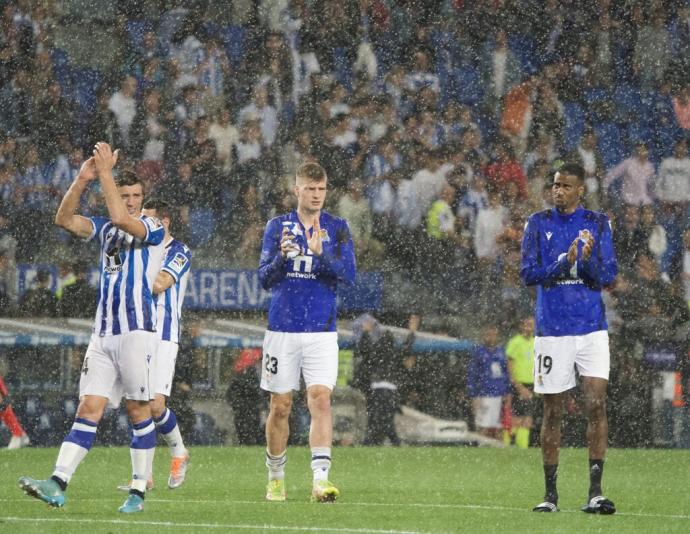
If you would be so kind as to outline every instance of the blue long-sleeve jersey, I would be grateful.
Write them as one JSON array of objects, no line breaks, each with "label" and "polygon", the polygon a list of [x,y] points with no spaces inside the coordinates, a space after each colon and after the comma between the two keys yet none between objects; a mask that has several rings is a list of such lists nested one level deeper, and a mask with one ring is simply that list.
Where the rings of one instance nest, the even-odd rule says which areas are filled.
[{"label": "blue long-sleeve jersey", "polygon": [[[299,220],[296,210],[274,218],[268,222],[264,233],[259,272],[259,278],[264,289],[273,291],[268,316],[268,330],[280,332],[323,332],[336,330],[336,292],[338,283],[353,283],[356,275],[356,266],[352,238],[346,221],[322,211],[319,220],[322,235],[323,251],[320,256],[313,255],[307,244],[307,231]],[[294,258],[283,258],[280,253],[280,243],[284,227],[294,235],[293,241],[300,247],[301,253]]]},{"label": "blue long-sleeve jersey", "polygon": [[[617,273],[617,264],[613,244],[610,221],[606,215],[579,207],[571,214],[562,214],[556,208],[531,214],[526,225],[522,245],[521,277],[526,285],[537,285],[537,297],[535,317],[537,336],[555,336],[580,335],[607,329],[604,306],[601,296],[601,289],[613,282]],[[571,243],[584,230],[588,230],[596,241],[589,261],[581,261],[582,245],[578,245],[578,259],[572,267],[565,256]]]},{"label": "blue long-sleeve jersey", "polygon": [[508,374],[507,361],[504,350],[501,346],[492,348],[481,346],[475,349],[469,363],[467,373],[467,389],[469,397],[473,398],[478,397],[494,397],[506,395],[510,392],[510,382]]}]

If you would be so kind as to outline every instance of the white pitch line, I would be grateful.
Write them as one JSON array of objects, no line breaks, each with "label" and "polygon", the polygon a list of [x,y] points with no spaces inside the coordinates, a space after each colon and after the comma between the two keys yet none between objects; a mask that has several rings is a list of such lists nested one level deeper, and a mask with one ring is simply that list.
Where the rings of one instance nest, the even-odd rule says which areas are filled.
[{"label": "white pitch line", "polygon": [[[521,512],[531,512],[530,508],[500,506],[499,505],[427,503],[383,503],[339,501],[335,506],[340,507],[397,507],[424,508],[482,510],[487,510]],[[239,500],[181,499],[163,499],[147,498],[146,502],[168,504],[226,504],[276,506],[266,501]],[[617,511],[615,516],[624,516],[650,518],[660,518],[690,520],[690,515],[684,514],[666,514],[635,512],[623,512]],[[0,499],[0,502],[13,502],[26,501],[26,498],[13,498],[9,499]],[[560,509],[564,513],[581,513],[580,509]],[[107,499],[83,498],[79,501],[101,501]],[[293,500],[294,505],[300,503]]]},{"label": "white pitch line", "polygon": [[335,532],[365,534],[423,534],[417,531],[384,530],[372,529],[338,528],[310,527],[303,527],[265,524],[259,525],[216,523],[195,523],[191,522],[183,523],[164,521],[152,521],[122,520],[62,518],[40,518],[4,517],[0,516],[0,520],[14,522],[71,523],[126,525],[140,525],[164,527],[178,528],[182,527],[197,528],[222,529],[255,530],[301,531],[316,532]]}]

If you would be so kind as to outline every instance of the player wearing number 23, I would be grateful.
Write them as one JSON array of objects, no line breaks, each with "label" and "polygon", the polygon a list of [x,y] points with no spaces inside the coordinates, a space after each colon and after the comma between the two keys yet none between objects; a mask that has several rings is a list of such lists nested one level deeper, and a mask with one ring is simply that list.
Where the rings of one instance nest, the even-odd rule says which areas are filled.
[{"label": "player wearing number 23", "polygon": [[297,169],[294,188],[298,209],[269,221],[264,234],[259,271],[259,278],[264,288],[272,292],[263,347],[263,365],[261,388],[271,393],[269,416],[266,423],[268,482],[266,498],[272,501],[285,501],[284,469],[289,430],[288,425],[293,390],[300,389],[300,377],[304,378],[307,391],[307,402],[311,417],[310,441],[313,477],[312,498],[320,502],[336,500],[340,492],[328,479],[331,462],[332,425],[331,394],[336,382],[338,367],[338,351],[336,321],[336,294],[338,283],[354,283],[356,268],[351,235],[346,221],[322,211],[327,191],[327,175],[318,163],[305,163]]},{"label": "player wearing number 23", "polygon": [[601,290],[614,282],[617,271],[610,221],[605,214],[585,209],[579,204],[584,193],[584,170],[578,164],[565,164],[555,173],[552,191],[555,208],[532,214],[526,224],[522,245],[521,277],[526,285],[536,286],[534,390],[544,396],[544,413],[542,431],[542,449],[546,487],[545,500],[533,510],[540,512],[557,511],[556,479],[560,441],[560,430],[565,393],[576,385],[576,369],[582,379],[588,423],[587,433],[590,463],[590,486],[588,502],[583,511],[603,514],[616,512],[613,503],[601,495],[601,478],[608,433],[606,413],[606,392],[609,374],[610,360],[607,326]]}]

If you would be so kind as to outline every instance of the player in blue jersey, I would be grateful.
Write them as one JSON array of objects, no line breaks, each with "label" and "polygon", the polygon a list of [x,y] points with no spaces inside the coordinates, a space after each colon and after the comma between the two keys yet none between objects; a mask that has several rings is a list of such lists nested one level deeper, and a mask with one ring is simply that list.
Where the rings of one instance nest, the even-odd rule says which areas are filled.
[{"label": "player in blue jersey", "polygon": [[[152,289],[164,255],[164,228],[157,218],[141,216],[143,189],[141,181],[133,173],[123,172],[114,180],[112,170],[117,160],[117,152],[113,153],[109,145],[98,142],[92,157],[83,164],[77,177],[63,198],[55,219],[57,225],[84,239],[97,238],[100,244],[100,287],[94,331],[85,355],[80,381],[80,401],[72,428],[61,446],[52,476],[46,480],[37,480],[27,477],[19,478],[20,487],[29,495],[56,507],[64,506],[66,488],[77,467],[94,444],[97,426],[107,405],[117,406],[123,396],[133,430],[130,452],[132,462],[133,482],[127,500],[118,510],[127,514],[143,510],[146,487],[147,456],[156,443],[156,434],[149,401],[154,397],[149,375],[155,364],[156,347],[156,306]],[[82,194],[98,176],[110,218],[84,217],[76,214]]]},{"label": "player in blue jersey", "polygon": [[313,473],[312,500],[322,502],[335,501],[340,492],[328,479],[331,461],[332,428],[331,393],[336,383],[338,366],[338,349],[336,325],[336,291],[339,283],[354,283],[356,270],[352,239],[346,221],[322,211],[327,191],[327,177],[323,168],[315,163],[306,163],[297,168],[294,190],[297,198],[297,209],[288,214],[271,219],[265,229],[258,276],[264,288],[272,292],[267,328],[263,345],[263,365],[261,388],[270,392],[270,410],[266,425],[268,480],[266,499],[273,501],[285,501],[284,469],[289,431],[288,418],[291,410],[293,390],[300,388],[300,375],[304,378],[311,421],[309,440],[312,457],[311,465]]},{"label": "player in blue jersey", "polygon": [[[165,230],[164,244],[165,250],[165,257],[153,285],[153,292],[157,297],[157,327],[158,347],[155,372],[153,374],[153,383],[155,398],[151,403],[152,416],[158,432],[162,435],[169,447],[172,456],[168,484],[169,489],[178,488],[184,482],[190,457],[182,438],[175,413],[166,406],[166,398],[170,396],[173,380],[181,330],[181,312],[187,284],[192,255],[189,248],[170,234],[172,211],[168,203],[160,199],[151,198],[144,203],[143,216],[159,218]],[[147,489],[153,488],[152,467],[155,448],[150,450],[147,472]],[[118,486],[122,490],[129,490],[131,486]]]},{"label": "player in blue jersey", "polygon": [[538,512],[556,512],[558,500],[556,483],[561,435],[561,423],[566,392],[576,386],[576,368],[582,380],[588,424],[587,430],[590,482],[588,502],[581,510],[590,513],[614,514],[614,503],[602,495],[601,481],[608,436],[608,425],[606,411],[606,394],[610,364],[607,324],[600,290],[614,282],[617,271],[610,221],[605,214],[584,209],[580,204],[585,192],[584,171],[580,165],[567,163],[555,174],[552,191],[555,208],[532,214],[526,224],[522,247],[521,277],[526,284],[536,286],[537,292],[536,312],[534,384],[535,392],[543,395],[544,412],[541,437],[546,490],[544,501],[533,509]]}]

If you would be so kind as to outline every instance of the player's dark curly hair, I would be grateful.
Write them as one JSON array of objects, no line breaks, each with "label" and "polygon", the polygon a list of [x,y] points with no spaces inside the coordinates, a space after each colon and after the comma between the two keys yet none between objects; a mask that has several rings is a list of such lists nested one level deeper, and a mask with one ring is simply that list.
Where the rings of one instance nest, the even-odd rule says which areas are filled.
[{"label": "player's dark curly hair", "polygon": [[127,170],[122,170],[124,171],[120,171],[115,179],[116,187],[130,186],[138,184],[142,184],[142,189],[145,189],[143,180],[135,173]]},{"label": "player's dark curly hair", "polygon": [[143,205],[143,209],[156,210],[156,216],[158,219],[162,219],[166,217],[172,220],[172,207],[167,201],[157,197],[153,197],[145,201]]},{"label": "player's dark curly hair", "polygon": [[562,175],[572,175],[577,177],[580,182],[584,182],[585,176],[585,172],[584,168],[580,164],[572,162],[567,162],[560,167],[557,172]]}]

